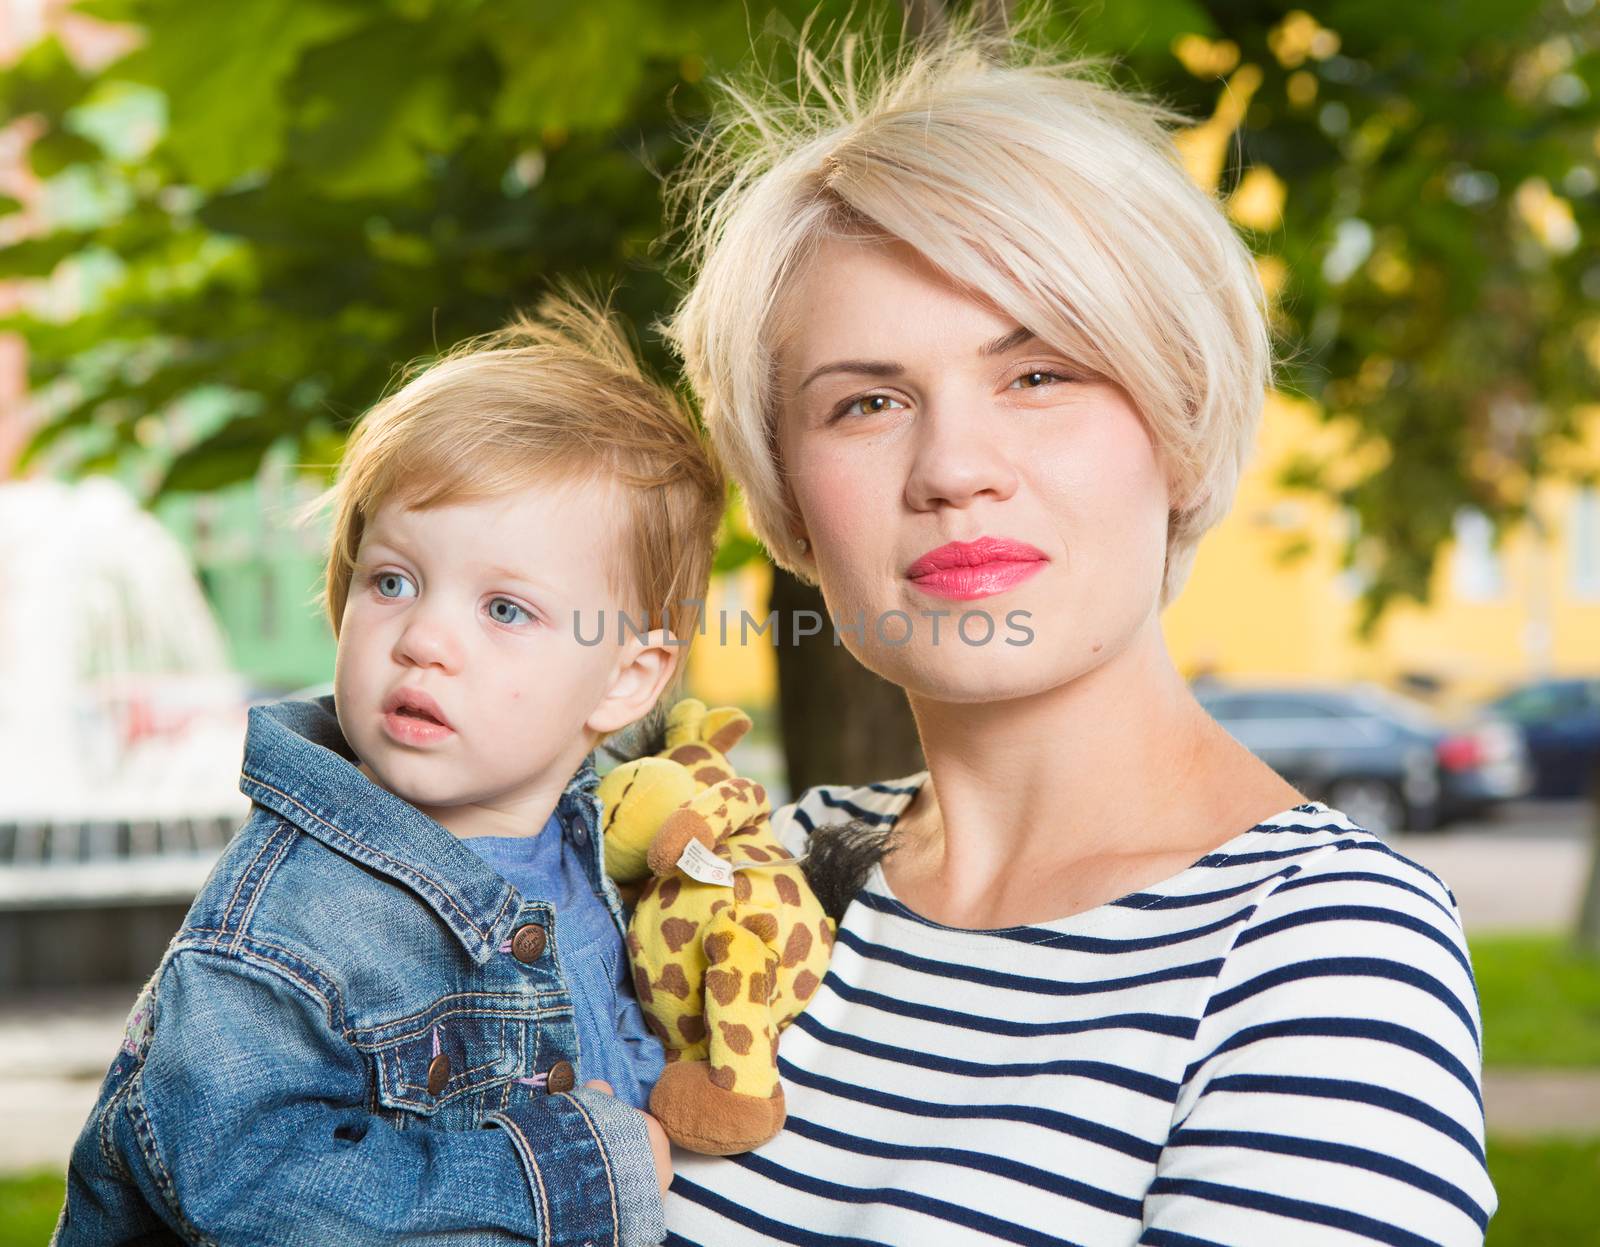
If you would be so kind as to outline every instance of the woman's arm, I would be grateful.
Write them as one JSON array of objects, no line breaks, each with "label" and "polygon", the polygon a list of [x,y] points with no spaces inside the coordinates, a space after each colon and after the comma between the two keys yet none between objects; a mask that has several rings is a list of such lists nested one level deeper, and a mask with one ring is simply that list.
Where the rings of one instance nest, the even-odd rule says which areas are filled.
[{"label": "woman's arm", "polygon": [[1496,1200],[1485,1166],[1480,1024],[1476,993],[1454,899],[1433,876],[1382,848],[1341,854],[1278,884],[1241,932],[1222,970],[1196,1038],[1196,1060],[1186,1073],[1169,1138],[1145,1203],[1142,1244],[1157,1247],[1375,1242],[1410,1247],[1480,1245]]}]

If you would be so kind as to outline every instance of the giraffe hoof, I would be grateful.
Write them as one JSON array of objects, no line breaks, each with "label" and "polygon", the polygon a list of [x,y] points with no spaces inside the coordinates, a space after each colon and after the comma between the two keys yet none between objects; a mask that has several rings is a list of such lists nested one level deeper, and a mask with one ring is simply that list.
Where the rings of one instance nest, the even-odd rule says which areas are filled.
[{"label": "giraffe hoof", "polygon": [[705,818],[694,810],[683,809],[672,814],[661,825],[648,851],[648,865],[657,876],[671,876],[676,870],[678,861],[691,839],[698,840],[707,850],[715,846],[715,838]]},{"label": "giraffe hoof", "polygon": [[712,1082],[711,1066],[705,1061],[679,1061],[666,1067],[651,1096],[650,1109],[673,1142],[694,1152],[711,1155],[728,1155],[748,1151],[772,1139],[781,1129],[787,1113],[781,1085],[770,1099],[726,1090]]}]

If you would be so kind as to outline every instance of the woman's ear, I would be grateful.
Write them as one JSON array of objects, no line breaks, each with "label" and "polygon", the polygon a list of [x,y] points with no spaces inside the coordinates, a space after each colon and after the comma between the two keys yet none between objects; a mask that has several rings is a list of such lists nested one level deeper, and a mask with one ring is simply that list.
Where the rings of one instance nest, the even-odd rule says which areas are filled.
[{"label": "woman's ear", "polygon": [[646,634],[630,636],[613,671],[607,692],[586,721],[586,727],[602,735],[615,731],[639,719],[654,707],[673,676],[684,648],[667,629],[656,629]]}]

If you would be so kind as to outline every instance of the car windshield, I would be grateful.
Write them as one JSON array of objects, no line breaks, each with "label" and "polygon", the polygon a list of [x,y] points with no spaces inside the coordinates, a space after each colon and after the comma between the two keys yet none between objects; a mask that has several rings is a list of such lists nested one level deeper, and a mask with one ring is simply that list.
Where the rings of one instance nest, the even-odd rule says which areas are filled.
[{"label": "car windshield", "polygon": [[1424,731],[1437,730],[1440,724],[1440,716],[1435,710],[1422,701],[1377,685],[1363,685],[1351,692],[1351,698],[1356,704],[1385,714],[1408,726]]}]

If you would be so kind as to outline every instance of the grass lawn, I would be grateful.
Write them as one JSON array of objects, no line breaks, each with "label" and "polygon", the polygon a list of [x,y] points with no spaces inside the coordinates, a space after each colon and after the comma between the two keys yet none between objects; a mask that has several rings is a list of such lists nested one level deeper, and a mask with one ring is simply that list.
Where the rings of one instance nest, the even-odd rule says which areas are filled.
[{"label": "grass lawn", "polygon": [[1527,1067],[1600,1067],[1600,960],[1576,957],[1558,936],[1505,936],[1472,939],[1469,946],[1483,1009],[1485,1065]]},{"label": "grass lawn", "polygon": [[31,1175],[0,1177],[0,1247],[44,1247],[54,1228],[63,1199],[64,1183],[63,1178],[51,1172]]},{"label": "grass lawn", "polygon": [[[1487,1247],[1600,1247],[1600,1215],[1593,1193],[1600,1188],[1600,1140],[1489,1143],[1489,1168],[1500,1198],[1500,1209],[1490,1225]],[[53,1227],[62,1198],[63,1180],[51,1173],[21,1178],[0,1178],[0,1247],[43,1247]]]},{"label": "grass lawn", "polygon": [[1582,1141],[1489,1142],[1488,1155],[1490,1172],[1499,1196],[1499,1209],[1490,1224],[1486,1247],[1600,1247],[1600,1208],[1594,1193],[1600,1186],[1600,1138]]}]

